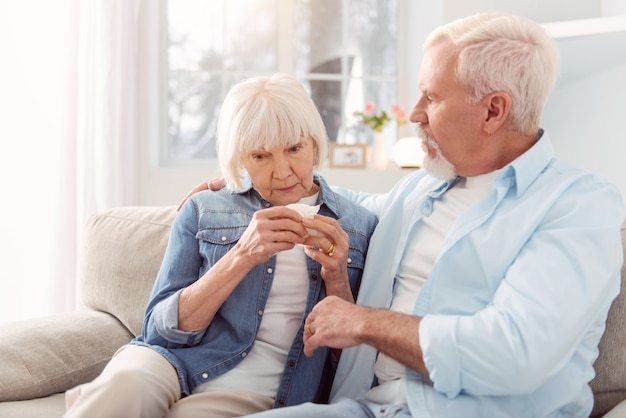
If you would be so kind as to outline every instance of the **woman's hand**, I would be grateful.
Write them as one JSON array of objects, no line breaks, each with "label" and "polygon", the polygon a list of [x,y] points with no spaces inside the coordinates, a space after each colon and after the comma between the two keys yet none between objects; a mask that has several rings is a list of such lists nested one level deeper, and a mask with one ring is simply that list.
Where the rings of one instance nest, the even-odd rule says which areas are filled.
[{"label": "woman's hand", "polygon": [[187,331],[196,331],[206,328],[211,322],[219,308],[254,266],[264,262],[280,251],[292,249],[295,245],[304,243],[308,233],[301,221],[301,215],[297,212],[280,205],[255,212],[250,223],[239,240],[231,250],[208,270],[200,279],[182,290],[179,300],[179,329]]},{"label": "woman's hand", "polygon": [[316,215],[312,218],[304,218],[301,223],[308,229],[312,229],[320,234],[310,234],[304,242],[305,246],[305,254],[322,265],[321,274],[326,286],[327,295],[336,295],[347,301],[354,302],[349,282],[347,270],[347,263],[349,243],[349,238],[347,234],[335,219],[320,215]]},{"label": "woman's hand", "polygon": [[301,221],[301,215],[295,211],[282,206],[275,206],[255,212],[250,223],[233,249],[239,255],[246,258],[246,262],[256,265],[266,261],[278,252],[292,249],[297,244],[304,244],[308,233]]}]

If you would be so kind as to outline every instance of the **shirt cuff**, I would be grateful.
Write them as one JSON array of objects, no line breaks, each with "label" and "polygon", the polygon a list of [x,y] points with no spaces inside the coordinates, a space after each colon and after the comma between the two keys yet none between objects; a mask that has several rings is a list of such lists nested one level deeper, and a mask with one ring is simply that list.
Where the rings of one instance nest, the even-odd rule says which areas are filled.
[{"label": "shirt cuff", "polygon": [[455,316],[445,315],[433,315],[429,314],[422,318],[419,329],[420,344],[425,365],[429,373],[429,377],[437,391],[444,394],[449,398],[455,398],[461,391],[461,364],[456,331],[459,318]]},{"label": "shirt cuff", "polygon": [[178,315],[179,299],[182,289],[156,305],[153,312],[154,321],[158,334],[168,341],[179,344],[190,345],[195,345],[200,341],[204,333],[204,330],[191,332],[183,331],[178,329]]}]

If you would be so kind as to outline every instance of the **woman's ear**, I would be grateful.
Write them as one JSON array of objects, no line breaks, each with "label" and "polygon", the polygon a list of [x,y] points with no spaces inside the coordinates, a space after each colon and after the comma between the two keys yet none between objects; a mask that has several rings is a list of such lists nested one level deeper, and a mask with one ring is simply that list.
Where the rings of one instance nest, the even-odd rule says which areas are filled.
[{"label": "woman's ear", "polygon": [[499,129],[507,120],[510,112],[511,102],[510,96],[504,92],[495,92],[485,97],[487,111],[484,123],[484,129],[487,134],[490,135]]}]

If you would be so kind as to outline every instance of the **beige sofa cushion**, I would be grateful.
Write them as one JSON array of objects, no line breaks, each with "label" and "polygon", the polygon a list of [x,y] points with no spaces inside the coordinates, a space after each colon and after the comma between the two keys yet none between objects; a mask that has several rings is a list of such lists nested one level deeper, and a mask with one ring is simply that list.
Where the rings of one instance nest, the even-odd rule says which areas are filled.
[{"label": "beige sofa cushion", "polygon": [[15,418],[62,418],[66,410],[65,405],[65,397],[64,392],[46,397],[22,401],[0,402],[0,417]]},{"label": "beige sofa cushion", "polygon": [[[621,292],[612,305],[607,323],[606,329],[599,346],[600,354],[594,365],[597,375],[591,383],[595,396],[595,404],[591,417],[598,417],[603,415],[616,405],[626,398],[626,277],[626,266],[623,266],[621,274]],[[622,243],[626,248],[626,223],[622,229]]]},{"label": "beige sofa cushion", "polygon": [[116,350],[132,338],[131,333],[109,314],[93,311],[64,313],[40,318],[12,322],[0,323],[0,333],[2,337],[0,353],[0,401],[26,400],[64,391],[78,384],[92,380],[99,374]]},{"label": "beige sofa cushion", "polygon": [[111,209],[92,216],[88,222],[85,231],[80,276],[81,299],[86,306],[92,309],[110,313],[119,319],[135,336],[141,333],[144,310],[161,263],[169,237],[171,224],[176,214],[176,207],[123,207]]}]

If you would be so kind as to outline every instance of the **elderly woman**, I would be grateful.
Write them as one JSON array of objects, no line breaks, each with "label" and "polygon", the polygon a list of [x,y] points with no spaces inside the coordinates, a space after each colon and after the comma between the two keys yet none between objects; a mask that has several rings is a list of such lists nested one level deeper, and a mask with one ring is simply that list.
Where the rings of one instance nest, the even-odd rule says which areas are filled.
[{"label": "elderly woman", "polygon": [[[97,379],[67,392],[68,417],[231,417],[321,399],[333,354],[329,349],[318,349],[310,359],[303,354],[303,337],[305,318],[315,304],[329,294],[353,302],[356,297],[369,241],[377,221],[369,212],[336,194],[314,170],[321,165],[327,149],[325,129],[318,111],[302,85],[290,76],[278,75],[248,79],[234,86],[224,100],[218,124],[218,159],[227,187],[218,192],[198,192],[184,203],[173,223],[169,243],[146,310],[142,334],[120,349]],[[319,215],[306,214],[319,209]]]}]

